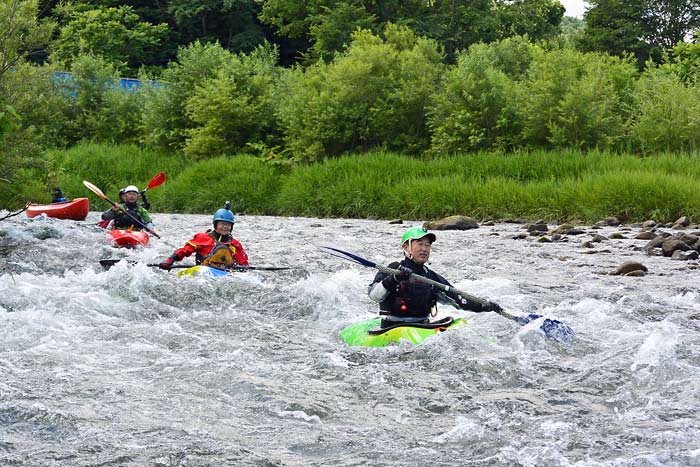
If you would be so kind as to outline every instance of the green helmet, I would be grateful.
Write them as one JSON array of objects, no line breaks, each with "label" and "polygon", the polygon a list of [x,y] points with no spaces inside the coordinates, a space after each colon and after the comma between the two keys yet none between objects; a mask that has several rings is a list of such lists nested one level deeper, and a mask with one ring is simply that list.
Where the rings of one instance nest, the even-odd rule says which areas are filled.
[{"label": "green helmet", "polygon": [[432,233],[429,233],[425,228],[419,227],[413,227],[408,230],[403,234],[401,242],[402,246],[407,241],[417,240],[427,236],[429,239],[431,244],[436,240],[436,236]]}]

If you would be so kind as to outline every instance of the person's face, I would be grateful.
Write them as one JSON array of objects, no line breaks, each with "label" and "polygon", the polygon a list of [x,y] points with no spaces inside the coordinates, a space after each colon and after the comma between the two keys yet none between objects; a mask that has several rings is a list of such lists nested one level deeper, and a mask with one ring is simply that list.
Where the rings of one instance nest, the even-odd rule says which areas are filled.
[{"label": "person's face", "polygon": [[217,221],[214,228],[215,232],[221,235],[227,235],[231,232],[233,224],[229,222],[223,221]]},{"label": "person's face", "polygon": [[124,194],[124,200],[129,203],[134,203],[136,202],[138,198],[138,194],[137,192],[129,191]]},{"label": "person's face", "polygon": [[412,258],[415,263],[422,265],[428,261],[431,249],[431,241],[426,237],[412,241],[408,241],[403,245],[403,249],[407,257]]}]

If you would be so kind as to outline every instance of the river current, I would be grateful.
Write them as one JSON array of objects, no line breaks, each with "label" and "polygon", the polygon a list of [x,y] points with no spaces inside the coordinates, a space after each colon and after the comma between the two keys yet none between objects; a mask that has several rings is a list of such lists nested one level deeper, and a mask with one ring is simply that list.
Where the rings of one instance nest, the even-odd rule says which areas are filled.
[{"label": "river current", "polygon": [[[252,266],[298,266],[290,271],[255,271],[224,278],[183,277],[151,267],[210,224],[210,216],[154,214],[161,237],[140,250],[115,249],[105,242],[105,232],[94,225],[100,214],[93,211],[84,222],[18,216],[0,222],[0,465],[37,466],[700,466],[700,321],[699,272],[691,263],[648,255],[636,248],[647,243],[618,227],[607,227],[555,244],[512,238],[525,230],[521,224],[498,223],[469,231],[438,231],[429,265],[459,288],[494,301],[513,313],[534,312],[563,322],[575,330],[578,338],[570,346],[546,338],[533,326],[522,326],[494,313],[475,314],[440,306],[439,316],[466,316],[469,325],[439,334],[418,346],[405,343],[385,348],[350,348],[337,337],[343,326],[375,316],[378,308],[365,294],[375,270],[324,254],[315,245],[334,245],[385,265],[400,258],[399,236],[415,221],[393,226],[385,221],[238,216],[233,232],[246,248]],[[642,262],[650,271],[644,278],[605,275],[627,259]],[[580,245],[594,233],[607,236],[620,230],[629,238],[601,242],[593,250]],[[127,258],[105,272],[99,259]]]}]

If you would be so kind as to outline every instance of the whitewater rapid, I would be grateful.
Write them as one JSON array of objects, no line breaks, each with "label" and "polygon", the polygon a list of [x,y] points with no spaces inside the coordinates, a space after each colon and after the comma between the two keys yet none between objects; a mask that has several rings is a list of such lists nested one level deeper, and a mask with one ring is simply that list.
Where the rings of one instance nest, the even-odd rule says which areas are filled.
[{"label": "whitewater rapid", "polygon": [[[296,267],[291,271],[251,272],[221,279],[183,277],[151,267],[210,224],[210,216],[153,214],[163,240],[152,238],[149,246],[136,250],[115,249],[107,243],[93,211],[85,222],[16,217],[0,222],[0,465],[48,466],[142,465],[147,466],[421,466],[700,466],[700,305],[697,264],[644,254],[639,248],[647,242],[630,238],[639,229],[608,227],[552,244],[513,238],[524,231],[521,224],[498,223],[469,231],[438,231],[430,266],[462,290],[497,302],[512,312],[534,312],[564,322],[578,333],[575,344],[565,346],[493,313],[475,314],[440,306],[439,316],[465,316],[469,325],[437,335],[419,346],[403,344],[386,348],[351,348],[339,341],[338,332],[348,324],[374,316],[377,310],[365,293],[375,271],[322,253],[315,245],[336,245],[384,265],[400,258],[400,234],[418,221],[393,226],[385,221],[237,216],[233,234],[244,244],[252,265]],[[642,262],[650,271],[644,278],[606,275],[627,259]],[[581,245],[593,232],[607,236],[622,231],[628,238],[603,242],[592,250]],[[127,259],[105,272],[98,260],[123,257]]]}]

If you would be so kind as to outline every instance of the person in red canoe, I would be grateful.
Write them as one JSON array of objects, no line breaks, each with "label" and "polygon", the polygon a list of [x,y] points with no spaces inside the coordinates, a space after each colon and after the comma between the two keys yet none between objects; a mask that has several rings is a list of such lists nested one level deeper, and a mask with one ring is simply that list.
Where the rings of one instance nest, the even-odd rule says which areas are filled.
[{"label": "person in red canoe", "polygon": [[54,187],[52,190],[52,199],[51,203],[59,203],[66,202],[67,200],[63,195],[60,187]]},{"label": "person in red canoe", "polygon": [[226,269],[238,266],[248,266],[248,257],[240,242],[231,236],[231,231],[235,222],[233,213],[230,209],[230,204],[227,200],[225,208],[215,211],[213,218],[213,228],[203,232],[195,234],[193,238],[187,241],[185,245],[159,264],[160,269],[170,270],[175,262],[196,253],[196,264],[206,265],[215,268]]},{"label": "person in red canoe", "polygon": [[120,190],[119,194],[122,204],[114,206],[109,210],[104,212],[101,217],[103,221],[108,221],[113,220],[113,228],[123,230],[133,230],[140,231],[144,227],[135,222],[134,218],[138,220],[141,224],[145,225],[148,231],[153,231],[154,225],[148,212],[144,206],[137,203],[139,194],[137,187],[132,185]]}]

